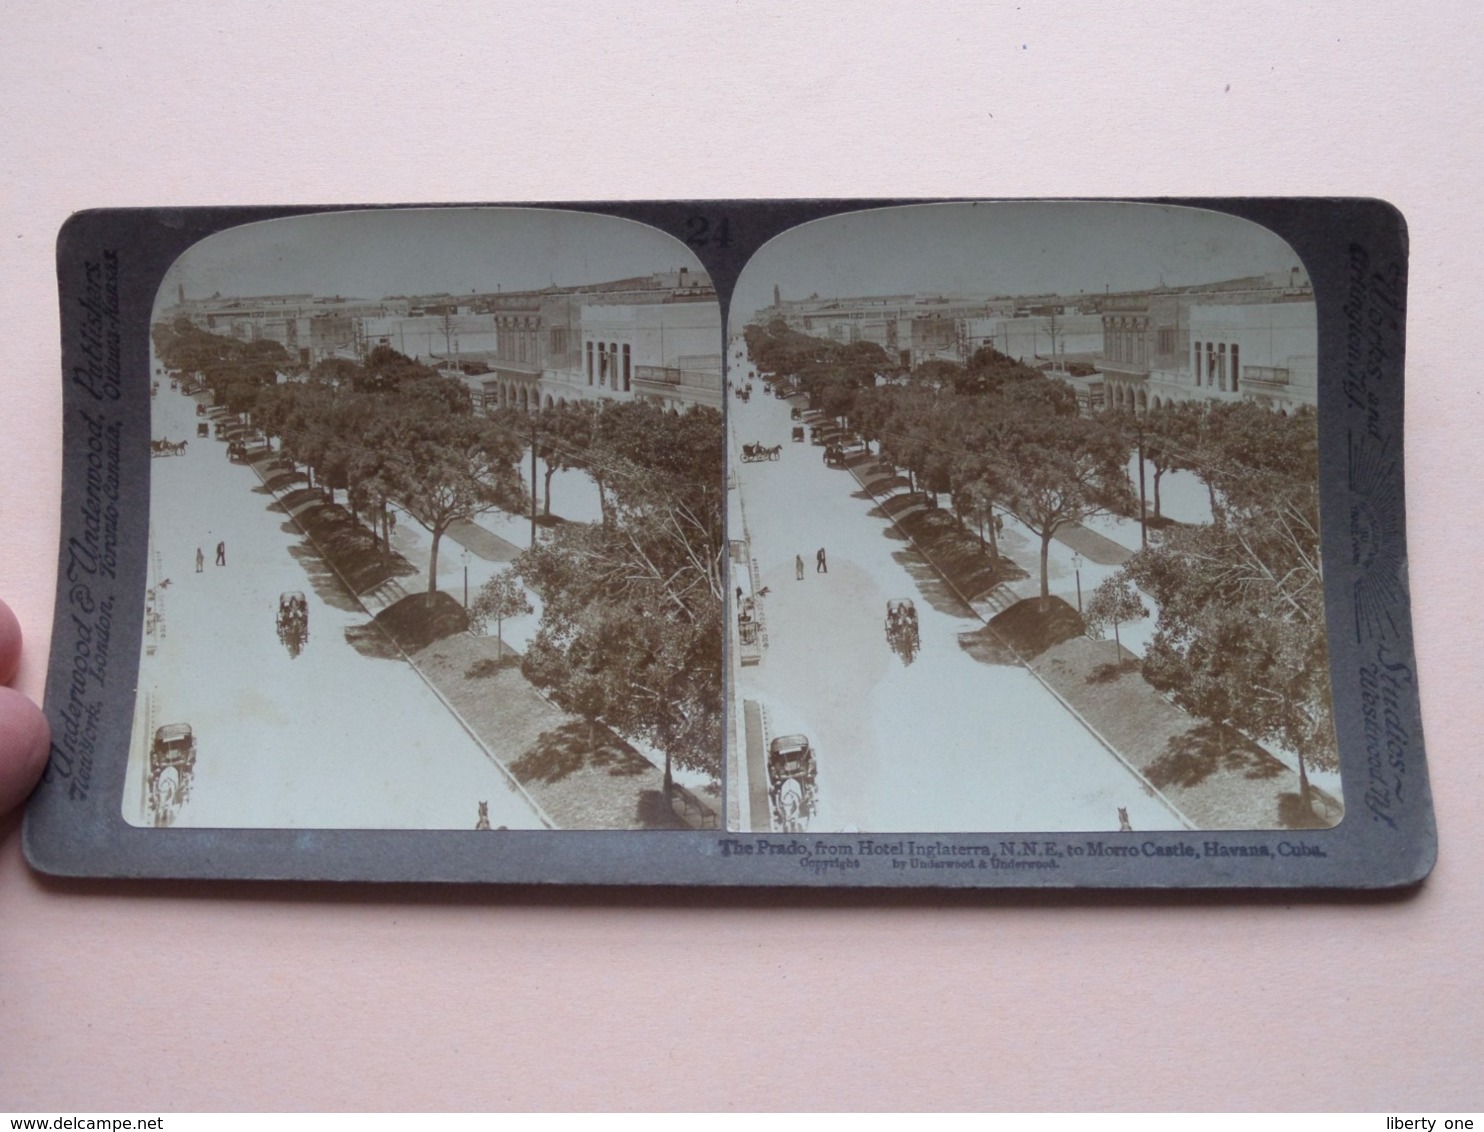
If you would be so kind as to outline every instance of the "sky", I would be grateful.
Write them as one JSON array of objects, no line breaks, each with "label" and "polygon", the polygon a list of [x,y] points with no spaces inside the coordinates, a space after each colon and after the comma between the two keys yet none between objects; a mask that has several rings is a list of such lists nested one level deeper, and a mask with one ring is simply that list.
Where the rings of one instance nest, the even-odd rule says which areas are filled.
[{"label": "sky", "polygon": [[188,248],[166,274],[157,301],[167,306],[175,301],[177,283],[184,283],[187,298],[295,293],[377,299],[396,294],[495,292],[598,282],[699,265],[688,248],[671,236],[638,222],[588,213],[516,208],[457,208],[347,211],[271,220],[222,231]]},{"label": "sky", "polygon": [[1301,265],[1285,241],[1250,221],[1200,209],[1135,203],[1054,201],[911,205],[844,214],[793,228],[766,244],[744,268],[734,293],[730,321],[734,327],[749,321],[758,309],[771,305],[775,283],[785,299],[919,293],[1014,294],[1102,292],[1217,281]]}]

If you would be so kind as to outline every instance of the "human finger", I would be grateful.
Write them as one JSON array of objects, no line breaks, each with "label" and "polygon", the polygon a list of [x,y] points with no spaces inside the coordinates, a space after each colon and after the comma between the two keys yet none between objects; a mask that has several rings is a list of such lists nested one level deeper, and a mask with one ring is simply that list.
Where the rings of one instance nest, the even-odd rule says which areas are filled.
[{"label": "human finger", "polygon": [[0,818],[27,798],[42,774],[50,748],[49,726],[41,709],[19,692],[7,687],[0,687]]},{"label": "human finger", "polygon": [[19,623],[14,614],[4,602],[0,600],[0,684],[7,684],[14,676],[19,664],[22,641],[22,635]]}]

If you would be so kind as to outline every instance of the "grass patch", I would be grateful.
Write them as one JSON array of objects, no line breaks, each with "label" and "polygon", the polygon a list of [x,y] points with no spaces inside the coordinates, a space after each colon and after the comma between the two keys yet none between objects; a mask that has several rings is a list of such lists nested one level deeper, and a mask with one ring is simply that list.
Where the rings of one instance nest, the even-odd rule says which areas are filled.
[{"label": "grass patch", "polygon": [[464,674],[466,679],[473,680],[487,679],[496,676],[503,668],[520,665],[520,656],[506,645],[501,655],[481,658],[469,667]]},{"label": "grass patch", "polygon": [[390,636],[407,654],[417,652],[446,637],[465,631],[468,627],[467,615],[457,599],[441,591],[430,594],[424,593],[408,595],[376,614],[373,620],[376,625]]},{"label": "grass patch", "polygon": [[1012,648],[1022,657],[1028,660],[1038,657],[1052,647],[1083,636],[1084,624],[1081,615],[1063,600],[1054,596],[1049,599],[1048,609],[1043,613],[1039,607],[1039,599],[1024,599],[999,614],[989,621],[989,626]]}]

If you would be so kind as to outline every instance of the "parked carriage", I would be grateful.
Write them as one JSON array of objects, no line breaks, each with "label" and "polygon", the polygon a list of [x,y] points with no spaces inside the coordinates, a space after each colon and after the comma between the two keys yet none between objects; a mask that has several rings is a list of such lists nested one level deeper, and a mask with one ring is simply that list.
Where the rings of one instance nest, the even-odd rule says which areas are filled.
[{"label": "parked carriage", "polygon": [[760,443],[750,443],[744,445],[742,451],[742,458],[744,462],[775,461],[781,459],[782,445],[769,447],[765,446]]},{"label": "parked carriage", "polygon": [[805,831],[817,808],[817,764],[807,736],[800,734],[776,737],[769,745],[768,764],[769,794],[772,810],[773,823],[777,832],[796,833]]},{"label": "parked carriage", "polygon": [[189,799],[196,756],[196,744],[191,725],[184,723],[173,723],[156,728],[149,756],[147,791],[147,805],[156,826],[167,826],[172,823],[177,812]]},{"label": "parked carriage", "polygon": [[307,643],[308,637],[308,623],[307,602],[303,592],[293,591],[280,594],[277,618],[277,632],[281,643],[288,649],[291,658],[297,657]]},{"label": "parked carriage", "polygon": [[842,444],[831,444],[826,447],[824,461],[827,466],[834,467],[845,467],[845,450]]},{"label": "parked carriage", "polygon": [[918,621],[914,603],[910,599],[888,600],[886,608],[885,631],[889,645],[910,665],[920,646]]}]

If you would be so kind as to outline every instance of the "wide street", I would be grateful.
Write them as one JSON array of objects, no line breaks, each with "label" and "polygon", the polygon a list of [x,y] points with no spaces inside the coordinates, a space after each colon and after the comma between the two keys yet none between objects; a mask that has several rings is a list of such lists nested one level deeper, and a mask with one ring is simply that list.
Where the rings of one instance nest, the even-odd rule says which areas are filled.
[{"label": "wide street", "polygon": [[[729,400],[731,466],[736,472],[768,638],[760,664],[736,669],[736,712],[750,698],[763,707],[768,738],[798,731],[810,737],[818,762],[819,806],[809,831],[1069,831],[1118,829],[1121,806],[1136,830],[1182,828],[1177,818],[1023,666],[981,664],[960,646],[959,637],[984,627],[967,607],[947,595],[933,573],[845,470],[825,467],[820,447],[791,441],[790,405],[771,396],[755,376],[751,401]],[[920,621],[920,650],[909,665],[890,648],[883,630],[887,600],[912,598]],[[739,448],[749,442],[785,446],[780,461],[741,462]],[[733,384],[745,384],[752,367],[733,356]],[[828,572],[817,571],[816,551],[826,548]],[[796,577],[796,554],[804,559],[803,579]]]},{"label": "wide street", "polygon": [[[190,796],[172,824],[197,827],[473,829],[481,802],[487,802],[491,826],[540,828],[537,813],[408,663],[379,646],[358,650],[350,641],[367,633],[367,616],[280,507],[249,465],[228,462],[225,442],[197,437],[196,401],[162,380],[153,411],[153,437],[189,441],[185,455],[151,459],[150,586],[155,587],[164,628],[153,653],[142,649],[139,698],[122,812],[135,824],[153,824],[144,801],[149,738],[161,724],[187,722],[194,729],[198,750]],[[302,591],[307,598],[309,639],[296,657],[278,639],[275,621],[281,591]],[[216,565],[217,543],[225,543],[225,565]],[[205,563],[197,570],[197,547]]]}]

